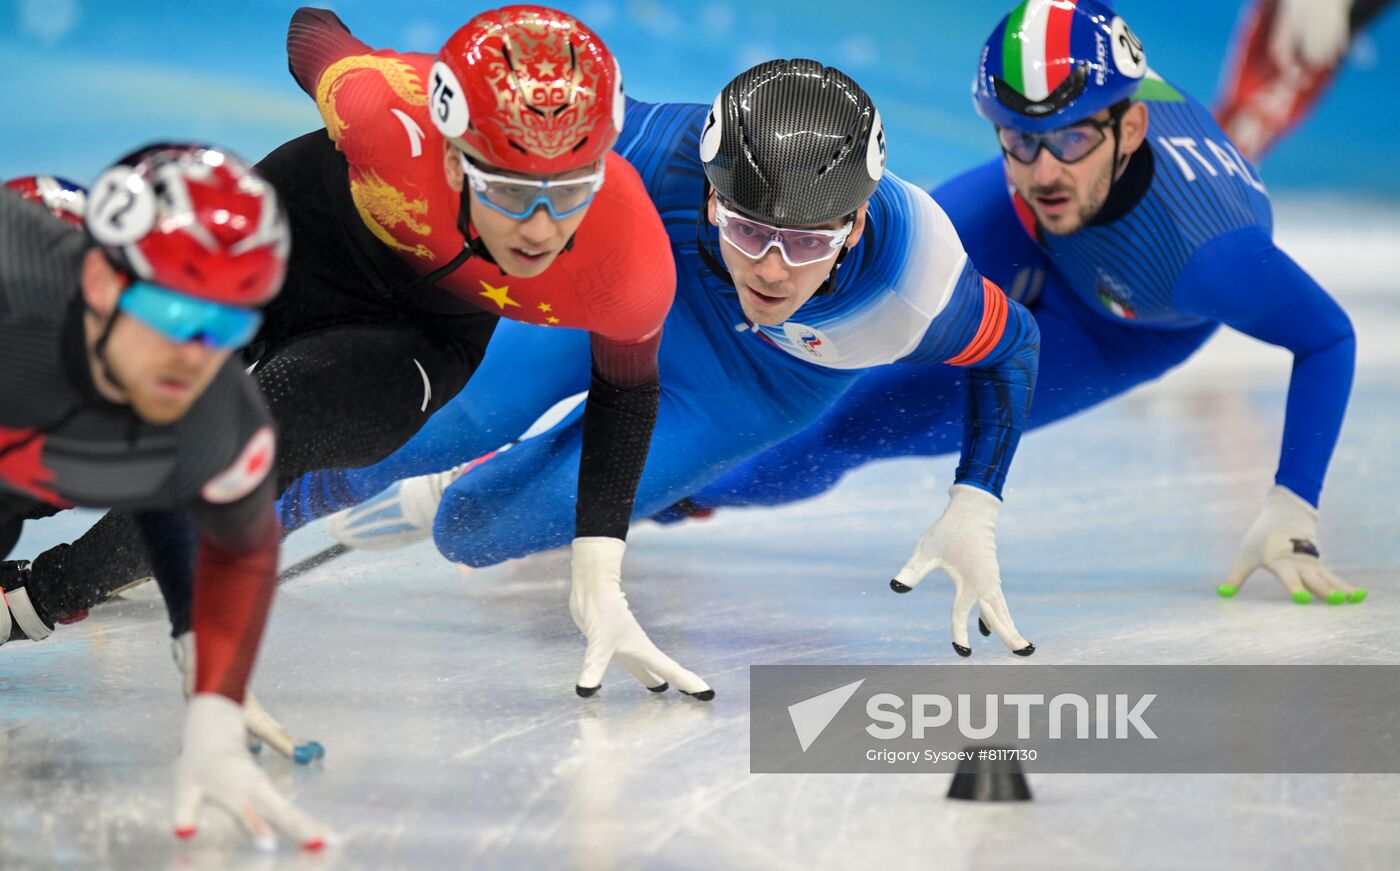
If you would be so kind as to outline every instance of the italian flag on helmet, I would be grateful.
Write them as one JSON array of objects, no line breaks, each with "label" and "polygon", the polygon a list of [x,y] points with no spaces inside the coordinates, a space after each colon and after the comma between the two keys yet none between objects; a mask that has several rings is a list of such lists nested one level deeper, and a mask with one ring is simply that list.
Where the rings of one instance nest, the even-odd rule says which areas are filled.
[{"label": "italian flag on helmet", "polygon": [[1144,48],[1123,19],[1098,0],[1025,0],[1003,19],[984,46],[973,97],[979,113],[998,126],[1038,133],[1075,123],[1133,95],[1148,68]]},{"label": "italian flag on helmet", "polygon": [[1008,17],[1003,33],[1002,79],[1012,88],[1033,102],[1043,101],[1070,76],[1075,62],[1070,50],[1071,27],[1078,0],[1029,0],[1016,8]]}]

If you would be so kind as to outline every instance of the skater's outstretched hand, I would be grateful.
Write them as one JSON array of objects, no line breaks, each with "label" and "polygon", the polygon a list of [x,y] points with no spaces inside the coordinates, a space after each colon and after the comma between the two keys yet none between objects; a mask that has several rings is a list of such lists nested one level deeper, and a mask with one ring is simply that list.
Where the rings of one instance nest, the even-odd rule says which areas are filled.
[{"label": "skater's outstretched hand", "polygon": [[708,701],[714,697],[714,692],[704,681],[659,650],[642,629],[630,610],[621,587],[621,566],[626,542],[612,537],[579,537],[572,543],[572,586],[569,606],[574,621],[587,640],[584,664],[575,689],[580,696],[589,697],[598,691],[608,664],[614,659],[653,692],[664,692],[672,683],[683,693]]},{"label": "skater's outstretched hand", "polygon": [[1216,590],[1224,597],[1234,596],[1257,569],[1263,568],[1276,578],[1295,603],[1308,604],[1316,597],[1332,604],[1359,603],[1366,597],[1367,591],[1343,582],[1322,563],[1316,544],[1317,509],[1285,487],[1276,485],[1267,494],[1264,508],[1248,531],[1227,579]]},{"label": "skater's outstretched hand", "polygon": [[335,837],[327,827],[299,809],[273,786],[263,771],[255,763],[244,745],[245,717],[243,707],[225,696],[211,693],[194,694],[188,704],[183,751],[176,766],[174,828],[179,838],[190,838],[196,833],[200,808],[207,800],[227,811],[242,825],[260,849],[274,849],[278,832],[307,850],[321,849]]},{"label": "skater's outstretched hand", "polygon": [[944,513],[920,538],[913,555],[889,584],[896,593],[908,593],[933,571],[941,569],[952,579],[955,589],[952,616],[953,647],[960,656],[970,657],[968,624],[973,606],[979,606],[981,619],[1016,655],[1029,656],[1036,650],[1016,629],[1003,595],[996,553],[996,523],[1001,501],[989,492],[967,485],[955,484],[949,489],[950,499]]}]

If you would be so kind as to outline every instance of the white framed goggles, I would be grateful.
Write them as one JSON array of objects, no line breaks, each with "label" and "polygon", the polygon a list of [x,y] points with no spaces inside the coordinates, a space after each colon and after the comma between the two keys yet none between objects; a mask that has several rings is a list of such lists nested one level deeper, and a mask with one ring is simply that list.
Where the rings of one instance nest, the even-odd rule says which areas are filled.
[{"label": "white framed goggles", "polygon": [[834,230],[782,228],[744,217],[726,208],[723,203],[716,200],[716,216],[721,236],[744,255],[754,260],[761,260],[770,248],[777,246],[784,261],[789,267],[797,267],[823,261],[836,256],[853,230],[854,222],[848,222],[842,227]]},{"label": "white framed goggles", "polygon": [[588,175],[564,180],[536,180],[490,173],[475,166],[462,151],[458,149],[458,155],[467,180],[482,202],[494,210],[516,220],[525,220],[542,205],[555,220],[562,220],[589,205],[604,183],[604,162],[599,160],[597,171]]}]

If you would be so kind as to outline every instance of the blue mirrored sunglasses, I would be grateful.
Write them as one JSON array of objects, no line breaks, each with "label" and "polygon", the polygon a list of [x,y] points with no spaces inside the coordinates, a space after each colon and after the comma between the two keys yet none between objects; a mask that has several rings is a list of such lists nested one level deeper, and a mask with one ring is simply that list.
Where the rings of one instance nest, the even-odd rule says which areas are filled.
[{"label": "blue mirrored sunglasses", "polygon": [[226,305],[190,296],[140,281],[132,283],[120,297],[118,309],[140,321],[169,339],[178,342],[201,341],[209,347],[222,350],[236,349],[248,343],[255,335],[261,323],[261,314],[253,309]]},{"label": "blue mirrored sunglasses", "polygon": [[599,162],[597,170],[589,175],[563,180],[542,180],[521,178],[490,173],[475,166],[460,150],[458,155],[469,184],[473,187],[482,203],[494,210],[515,220],[527,220],[538,208],[543,207],[556,220],[565,219],[589,205],[603,184],[605,175],[603,162]]}]

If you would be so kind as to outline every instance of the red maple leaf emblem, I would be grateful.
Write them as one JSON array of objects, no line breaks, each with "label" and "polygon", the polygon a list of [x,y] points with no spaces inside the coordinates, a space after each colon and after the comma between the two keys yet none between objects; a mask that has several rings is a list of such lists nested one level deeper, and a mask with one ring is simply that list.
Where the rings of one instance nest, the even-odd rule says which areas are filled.
[{"label": "red maple leaf emblem", "polygon": [[260,448],[248,459],[246,470],[249,475],[258,476],[265,470],[268,464],[270,451],[265,446]]},{"label": "red maple leaf emblem", "polygon": [[[49,487],[55,480],[55,472],[43,465],[42,454],[46,436],[30,437],[33,431],[24,429],[12,429],[0,426],[0,461],[0,476],[6,483],[50,504],[67,507],[68,503],[63,500]],[[5,450],[13,446],[12,450]]]}]

